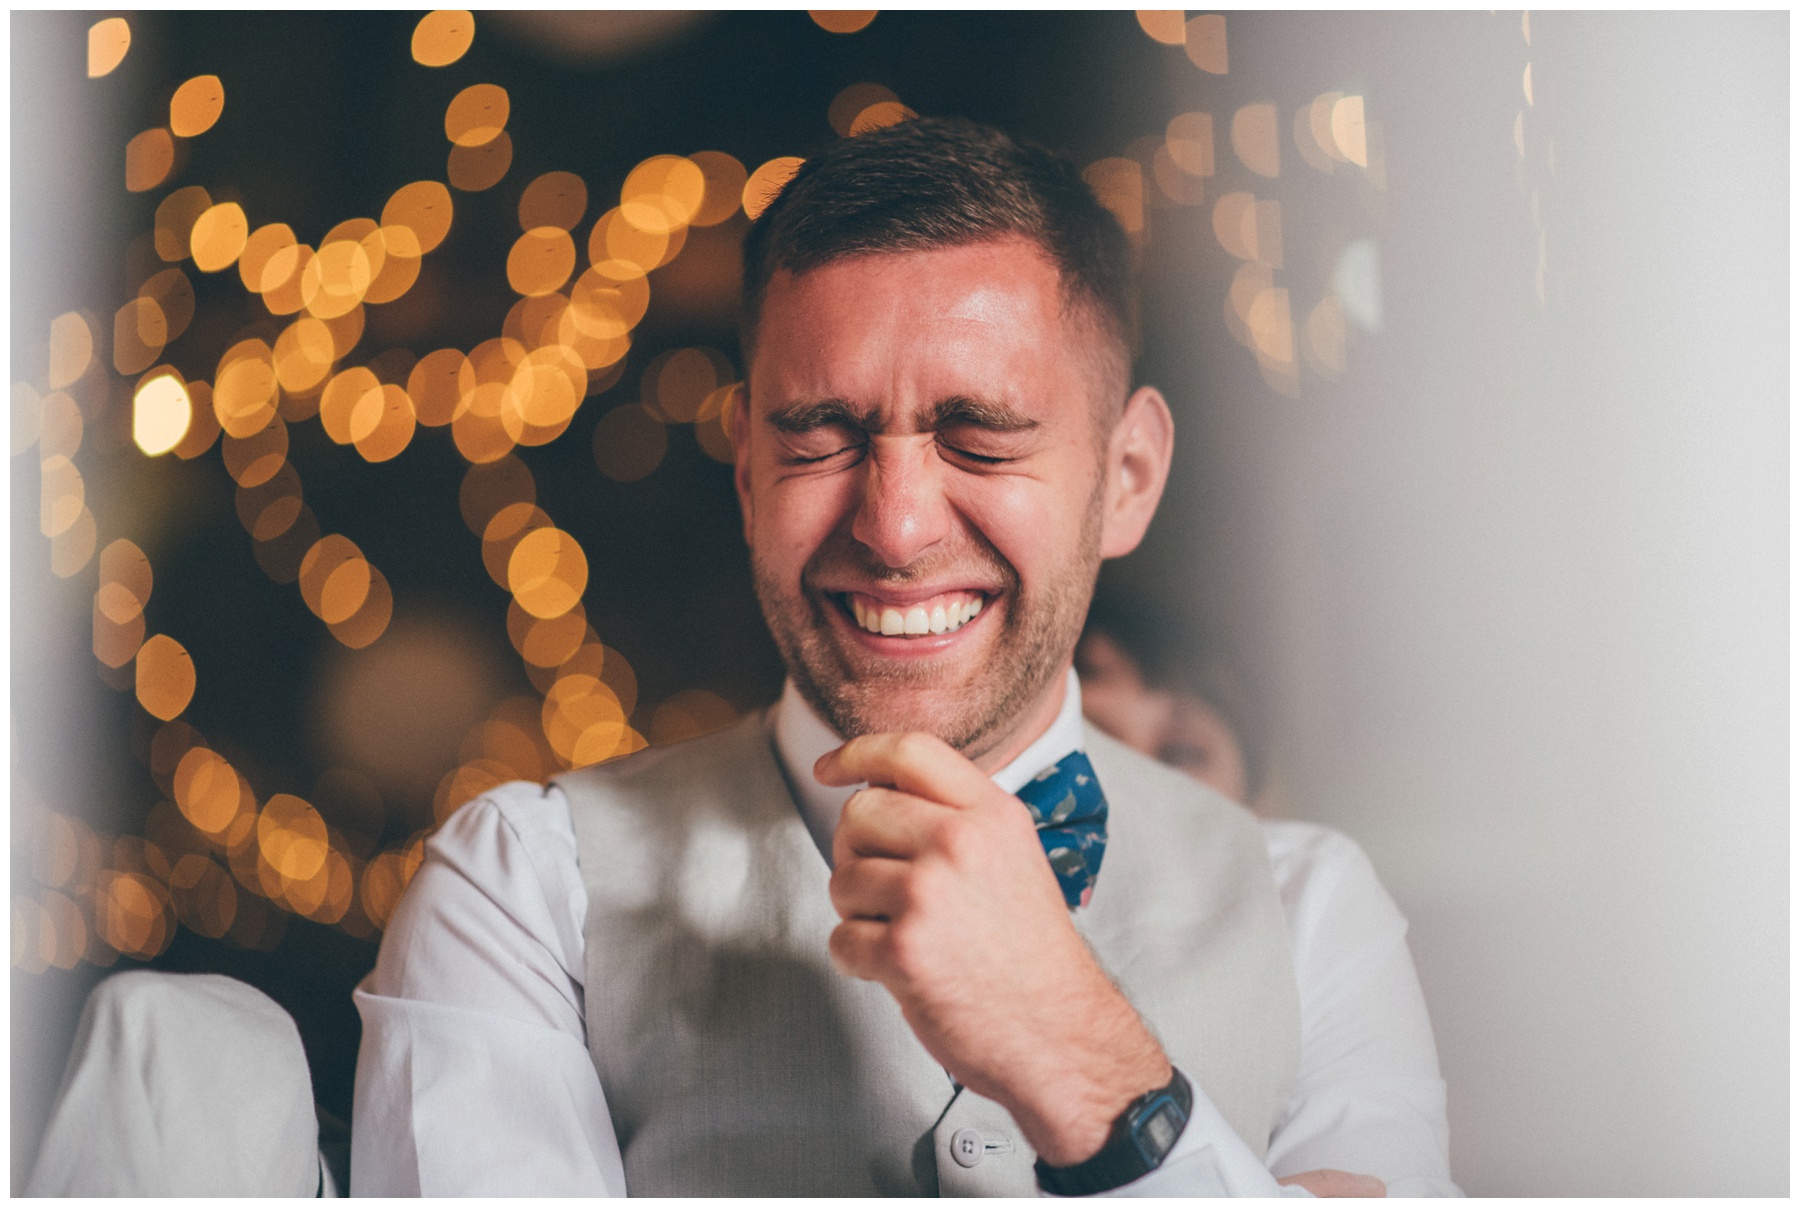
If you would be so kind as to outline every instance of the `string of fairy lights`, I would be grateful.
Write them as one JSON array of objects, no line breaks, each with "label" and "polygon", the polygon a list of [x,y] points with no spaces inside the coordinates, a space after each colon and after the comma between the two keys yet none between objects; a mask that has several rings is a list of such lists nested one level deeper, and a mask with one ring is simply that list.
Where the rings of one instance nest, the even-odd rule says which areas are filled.
[{"label": "string of fairy lights", "polygon": [[[363,650],[388,631],[394,604],[388,579],[347,534],[323,531],[288,453],[291,427],[316,421],[333,444],[373,465],[394,460],[426,429],[444,429],[467,465],[457,503],[493,581],[510,595],[505,630],[537,695],[506,698],[467,734],[432,803],[433,826],[494,784],[583,767],[730,721],[731,705],[700,689],[675,694],[643,721],[634,669],[594,631],[582,603],[590,568],[583,547],[540,506],[534,476],[515,452],[561,439],[585,400],[617,384],[652,295],[651,273],[678,258],[693,231],[756,215],[802,161],[782,156],[750,170],[726,151],[652,155],[627,173],[612,204],[577,238],[591,200],[580,175],[548,171],[523,187],[505,275],[517,298],[497,334],[468,349],[385,349],[346,364],[363,345],[367,310],[403,299],[456,220],[456,195],[494,188],[513,164],[509,95],[501,85],[481,82],[460,90],[445,109],[446,179],[409,182],[386,199],[377,218],[347,217],[310,246],[281,220],[253,224],[242,206],[194,184],[172,189],[158,203],[149,242],[159,264],[106,324],[78,311],[52,321],[45,378],[13,386],[13,453],[39,452],[41,525],[54,575],[68,579],[95,565],[92,650],[101,676],[158,722],[146,762],[161,796],[139,835],[109,836],[36,800],[22,800],[36,893],[13,895],[14,965],[30,971],[159,955],[180,927],[246,947],[273,948],[292,914],[366,938],[380,931],[421,858],[428,827],[383,850],[293,793],[259,798],[248,777],[183,717],[204,680],[182,643],[145,625],[156,574],[146,553],[127,538],[106,543],[76,456],[117,383],[129,384],[131,442],[140,456],[196,460],[217,448],[257,564],[274,583],[287,584],[344,648]],[[1238,189],[1212,203],[1216,239],[1241,262],[1224,303],[1226,323],[1280,393],[1297,393],[1299,354],[1323,377],[1344,372],[1345,302],[1328,291],[1295,333],[1283,287],[1280,203]],[[730,462],[729,421],[739,373],[721,351],[680,347],[648,362],[638,402],[612,407],[594,429],[597,468],[619,483],[644,479],[662,462],[669,425],[689,424],[707,456]],[[1088,167],[1086,179],[1141,244],[1151,207],[1203,205],[1216,171],[1212,115],[1178,113],[1161,135]],[[191,271],[236,280],[281,327],[273,339],[246,333],[220,356],[210,380],[186,377],[162,356],[196,318]],[[123,186],[135,194],[164,188],[229,104],[220,78],[202,74],[174,90],[167,120],[126,143]],[[1293,114],[1293,135],[1304,160],[1322,173],[1353,170],[1382,187],[1379,130],[1365,121],[1362,97],[1328,92]],[[1138,12],[1143,31],[1214,75],[1228,71],[1225,17]],[[841,90],[827,110],[832,129],[847,137],[917,116],[889,87],[863,82]],[[1279,176],[1281,131],[1274,105],[1248,105],[1229,118],[1229,140],[1241,164],[1260,178]],[[460,61],[477,34],[472,13],[442,9],[420,19],[411,37],[411,59],[429,70]],[[89,29],[88,76],[110,74],[131,50],[130,22],[110,17]],[[868,27],[876,13],[812,13],[820,27],[846,36]]]}]

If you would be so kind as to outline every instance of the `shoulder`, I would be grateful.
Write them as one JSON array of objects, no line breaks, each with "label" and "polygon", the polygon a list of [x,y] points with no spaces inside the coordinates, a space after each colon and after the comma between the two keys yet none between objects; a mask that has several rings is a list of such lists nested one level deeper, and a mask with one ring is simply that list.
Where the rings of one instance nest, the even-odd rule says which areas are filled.
[{"label": "shoulder", "polygon": [[1296,945],[1303,945],[1331,922],[1330,930],[1367,938],[1403,936],[1408,924],[1383,886],[1369,857],[1353,839],[1339,830],[1317,823],[1291,819],[1259,819],[1276,884]]},{"label": "shoulder", "polygon": [[654,808],[661,815],[720,803],[732,799],[765,800],[773,794],[786,803],[786,786],[775,759],[765,711],[759,710],[723,729],[702,737],[638,752],[630,756],[557,776],[551,783],[565,794],[577,834],[597,815],[623,806],[632,809]]},{"label": "shoulder", "polygon": [[566,801],[555,787],[515,780],[483,794],[455,812],[425,844],[425,856],[382,935],[382,952],[367,986],[373,993],[469,1005],[488,995],[480,986],[513,987],[520,969],[556,970],[580,980],[581,924],[586,908]]}]

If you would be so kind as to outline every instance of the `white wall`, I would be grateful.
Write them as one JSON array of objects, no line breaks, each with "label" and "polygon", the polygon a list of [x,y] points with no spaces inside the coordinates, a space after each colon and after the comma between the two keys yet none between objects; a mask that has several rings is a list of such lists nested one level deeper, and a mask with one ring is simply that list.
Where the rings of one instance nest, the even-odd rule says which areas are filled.
[{"label": "white wall", "polygon": [[[1320,297],[1336,247],[1366,235],[1380,254],[1382,330],[1351,333],[1347,375],[1331,383],[1303,371],[1298,400],[1271,391],[1243,346],[1207,333],[1194,340],[1202,416],[1190,444],[1208,555],[1197,591],[1227,614],[1273,704],[1295,813],[1345,828],[1365,845],[1407,915],[1450,1089],[1454,1172],[1475,1194],[1786,1194],[1788,1187],[1788,19],[1786,14],[1532,14],[1530,44],[1516,12],[1449,17],[1232,15],[1231,74],[1215,86],[1215,109],[1274,100],[1287,137],[1294,107],[1331,88],[1362,93],[1386,140],[1386,192],[1312,172],[1287,138],[1279,180],[1248,177],[1220,137],[1218,191],[1246,187],[1283,200],[1288,283],[1299,315]],[[1177,301],[1214,328],[1231,263],[1215,255]],[[1524,63],[1533,63],[1533,103],[1523,101]],[[1526,155],[1512,139],[1521,111]]]}]

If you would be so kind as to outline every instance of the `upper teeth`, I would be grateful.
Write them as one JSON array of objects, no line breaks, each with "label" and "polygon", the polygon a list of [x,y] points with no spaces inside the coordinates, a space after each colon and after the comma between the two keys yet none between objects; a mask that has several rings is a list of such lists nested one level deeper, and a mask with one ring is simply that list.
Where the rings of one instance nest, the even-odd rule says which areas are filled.
[{"label": "upper teeth", "polygon": [[981,611],[983,600],[979,597],[959,601],[935,602],[930,608],[920,605],[904,610],[889,606],[868,605],[856,596],[850,595],[850,603],[857,622],[869,632],[887,635],[912,635],[941,634],[959,629]]}]

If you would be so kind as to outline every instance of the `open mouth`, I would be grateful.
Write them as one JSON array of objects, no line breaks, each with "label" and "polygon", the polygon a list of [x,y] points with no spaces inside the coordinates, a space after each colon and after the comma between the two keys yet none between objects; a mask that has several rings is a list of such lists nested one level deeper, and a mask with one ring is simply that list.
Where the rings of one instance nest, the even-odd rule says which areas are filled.
[{"label": "open mouth", "polygon": [[842,593],[839,597],[845,609],[860,627],[870,633],[886,636],[924,637],[955,632],[974,619],[983,609],[986,599],[980,592],[952,591],[904,605],[890,604],[856,592]]}]

